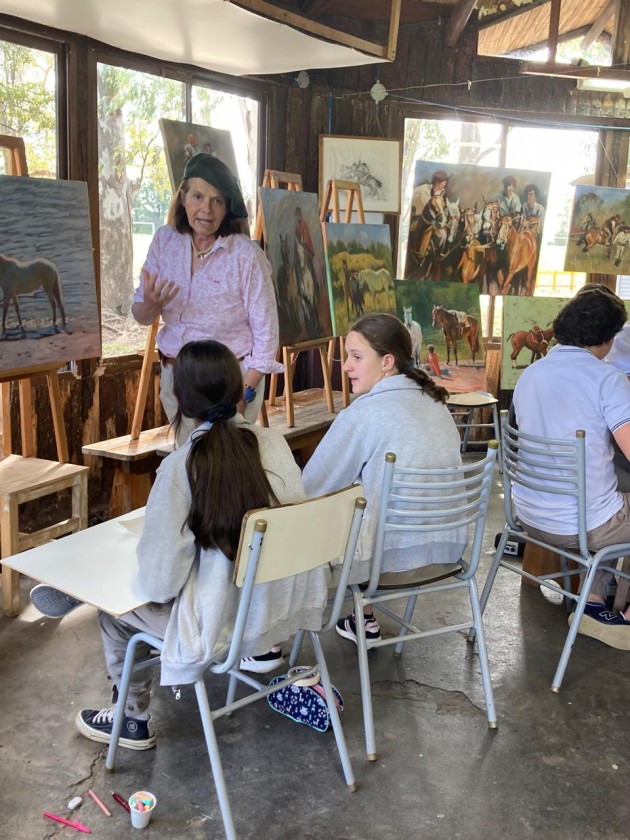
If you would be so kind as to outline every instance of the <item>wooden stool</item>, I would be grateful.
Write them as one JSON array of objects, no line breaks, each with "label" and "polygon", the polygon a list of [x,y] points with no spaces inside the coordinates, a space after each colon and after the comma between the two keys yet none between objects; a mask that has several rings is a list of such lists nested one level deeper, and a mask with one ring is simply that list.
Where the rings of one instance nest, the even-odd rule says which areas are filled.
[{"label": "wooden stool", "polygon": [[[12,454],[0,461],[0,559],[43,544],[57,537],[87,528],[87,481],[88,467],[30,457],[26,458]],[[55,494],[69,488],[72,494],[71,517],[31,533],[19,532],[19,508],[23,503]],[[19,615],[19,574],[4,566],[2,572],[3,605],[5,616]]]},{"label": "wooden stool", "polygon": [[[494,430],[494,436],[499,444],[497,461],[499,466],[499,472],[503,472],[502,465],[501,434],[497,408],[498,400],[487,392],[478,391],[450,395],[447,400],[447,405],[453,415],[457,427],[464,430],[461,451],[466,453],[471,428],[490,428]],[[474,415],[476,409],[492,409],[493,423],[475,422]]]}]

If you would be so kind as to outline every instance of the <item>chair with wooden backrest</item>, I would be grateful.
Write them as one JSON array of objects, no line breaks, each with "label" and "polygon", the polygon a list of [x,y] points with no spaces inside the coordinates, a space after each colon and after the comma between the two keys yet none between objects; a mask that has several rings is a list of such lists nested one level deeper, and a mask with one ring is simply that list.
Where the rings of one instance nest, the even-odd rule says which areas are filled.
[{"label": "chair with wooden backrest", "polygon": [[[196,681],[194,685],[220,808],[228,840],[236,837],[213,721],[257,700],[263,699],[279,688],[264,685],[250,675],[238,670],[244,634],[255,585],[299,575],[343,560],[336,595],[329,618],[325,623],[322,607],[322,628],[318,631],[308,630],[317,664],[283,682],[283,687],[319,671],[347,786],[353,791],[356,786],[319,636],[333,628],[339,617],[365,505],[361,486],[356,485],[329,495],[291,505],[251,511],[244,517],[238,555],[235,563],[234,584],[242,590],[228,656],[208,667],[213,674],[230,674],[226,705],[211,711],[203,677]],[[113,770],[132,670],[151,666],[159,657],[134,664],[136,646],[144,641],[157,649],[162,650],[163,641],[146,633],[138,633],[131,638],[127,649],[106,765],[107,769]],[[254,693],[234,700],[238,681],[254,688]]]},{"label": "chair with wooden backrest", "polygon": [[[502,411],[504,505],[506,522],[481,596],[481,608],[485,610],[499,566],[512,571],[538,585],[562,593],[568,604],[575,603],[575,616],[571,624],[553,680],[551,690],[557,693],[560,689],[594,577],[597,571],[607,570],[623,579],[630,578],[626,571],[617,569],[617,560],[630,554],[630,543],[610,545],[595,552],[590,551],[587,544],[586,505],[585,432],[577,429],[574,440],[552,439],[523,433],[508,423],[508,413]],[[574,500],[578,515],[578,549],[571,550],[544,542],[529,536],[516,519],[513,498],[513,485],[542,493],[569,497]],[[538,546],[560,557],[560,570],[552,573],[545,571],[538,575],[532,574],[510,561],[504,554],[505,544],[510,539]],[[576,594],[572,585],[575,575],[584,575],[581,592]]]},{"label": "chair with wooden backrest", "polygon": [[[401,655],[405,643],[426,637],[470,630],[472,621],[438,626],[422,630],[411,621],[418,597],[440,593],[451,595],[454,590],[465,589],[469,597],[473,625],[476,632],[488,723],[490,728],[497,728],[497,721],[476,580],[491,487],[497,443],[491,440],[486,458],[459,467],[440,469],[415,469],[396,466],[396,455],[387,453],[379,509],[379,516],[370,579],[366,588],[356,585],[351,585],[355,616],[362,616],[364,606],[372,606],[399,625],[398,634],[373,640],[366,640],[364,621],[356,620],[358,654],[367,756],[369,760],[377,759],[368,658],[368,650],[394,645],[395,655]],[[418,583],[382,585],[381,575],[388,534],[437,534],[473,525],[473,531],[468,558],[460,560],[455,572]],[[394,609],[394,602],[405,599],[404,614]],[[424,561],[428,558],[419,554],[418,559]],[[430,542],[426,550],[430,558]]]},{"label": "chair with wooden backrest", "polygon": [[[2,453],[5,457],[0,460],[0,557],[7,557],[43,544],[58,537],[86,528],[88,523],[87,467],[68,463],[68,453],[56,370],[45,371],[47,376],[59,461],[55,461],[34,457],[30,375],[26,374],[18,380],[20,399],[22,455],[12,454],[10,414],[9,382],[2,383],[3,396],[2,417]],[[21,531],[19,525],[19,511],[22,504],[58,494],[65,489],[71,493],[71,515],[30,533]],[[19,615],[19,573],[4,566],[2,572],[3,607],[5,616]]]}]

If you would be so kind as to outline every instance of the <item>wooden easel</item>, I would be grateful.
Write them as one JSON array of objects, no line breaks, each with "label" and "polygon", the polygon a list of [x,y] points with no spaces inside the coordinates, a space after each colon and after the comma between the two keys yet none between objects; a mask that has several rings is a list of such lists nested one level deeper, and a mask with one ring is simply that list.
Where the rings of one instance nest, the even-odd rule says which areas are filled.
[{"label": "wooden easel", "polygon": [[[57,370],[60,364],[54,363],[31,368],[27,372],[15,371],[4,371],[0,377],[0,420],[2,427],[2,455],[6,457],[12,454],[12,428],[10,406],[10,383],[17,380],[19,393],[21,444],[22,457],[32,457],[35,453],[32,402],[32,376],[39,374],[46,374],[59,463],[67,463],[69,459],[67,441],[63,418]],[[28,172],[25,149],[23,138],[10,136],[0,135],[0,149],[9,149],[8,174],[14,176],[27,176]]]},{"label": "wooden easel", "polygon": [[[295,427],[295,412],[293,386],[294,365],[301,351],[315,349],[319,351],[324,383],[324,392],[329,413],[334,413],[334,402],[329,357],[330,353],[329,348],[334,339],[326,337],[290,345],[282,346],[281,350],[285,369],[284,380],[284,393],[287,427],[291,428]],[[262,188],[283,189],[282,184],[286,184],[286,190],[296,192],[302,192],[302,175],[274,170],[266,170],[262,182]],[[263,243],[263,224],[262,203],[259,201],[254,237]],[[272,374],[270,379],[269,402],[271,406],[276,405],[277,391],[277,374]]]},{"label": "wooden easel", "polygon": [[[365,216],[359,182],[334,179],[330,179],[327,183],[320,211],[320,218],[325,244],[326,240],[326,223],[330,212],[332,222],[336,223],[340,222],[339,192],[343,191],[347,192],[347,196],[345,212],[345,222],[350,224],[355,200],[358,223],[365,224]],[[343,369],[343,363],[345,352],[345,336],[339,336],[339,346],[341,365],[342,395],[344,408],[350,404],[349,381],[347,375]],[[334,357],[334,338],[329,344],[329,353],[330,367],[332,370],[332,361]],[[332,210],[330,205],[332,199]]]}]

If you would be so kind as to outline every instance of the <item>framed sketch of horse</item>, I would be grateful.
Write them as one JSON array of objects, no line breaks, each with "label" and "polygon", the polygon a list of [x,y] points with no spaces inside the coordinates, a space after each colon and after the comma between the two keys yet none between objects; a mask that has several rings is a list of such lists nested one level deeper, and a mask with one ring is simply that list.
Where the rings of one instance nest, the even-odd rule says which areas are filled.
[{"label": "framed sketch of horse", "polygon": [[452,392],[462,392],[484,389],[486,385],[485,370],[485,355],[482,341],[479,290],[475,284],[468,285],[444,282],[428,283],[413,283],[403,280],[395,280],[398,314],[406,325],[414,344],[414,337],[419,343],[419,367]]},{"label": "framed sketch of horse", "polygon": [[400,214],[401,148],[401,141],[388,139],[344,136],[320,135],[319,183],[319,196],[323,197],[328,179],[334,179],[359,182],[364,211],[392,214]]},{"label": "framed sketch of horse", "polygon": [[230,131],[212,127],[166,119],[159,119],[163,139],[171,187],[173,191],[177,189],[181,181],[184,168],[188,160],[196,154],[203,152],[213,154],[225,163],[238,178],[238,172],[231,135]]},{"label": "framed sketch of horse", "polygon": [[387,312],[396,315],[396,305],[390,229],[388,225],[345,223],[326,223],[323,227],[327,271],[333,321],[334,334],[344,336],[353,322],[362,315],[371,312]]},{"label": "framed sketch of horse", "polygon": [[578,185],[575,190],[571,217],[569,238],[565,258],[565,271],[574,271],[613,274],[630,274],[630,190],[586,185]]},{"label": "framed sketch of horse", "polygon": [[290,191],[281,189],[259,188],[262,211],[265,249],[271,264],[278,308],[281,346],[332,336],[333,331],[325,263],[324,249],[316,194]]},{"label": "framed sketch of horse", "polygon": [[402,224],[402,236],[407,238],[404,278],[412,280],[452,281],[467,284],[476,284],[482,293],[494,295],[533,295],[551,173],[468,165],[416,161],[408,225],[405,218]]},{"label": "framed sketch of horse", "polygon": [[503,301],[502,319],[501,382],[501,389],[513,389],[522,371],[532,363],[544,356],[555,343],[552,324],[557,314],[568,301],[568,298],[554,298],[538,297],[526,298],[510,297]]},{"label": "framed sketch of horse", "polygon": [[86,183],[35,178],[0,176],[0,290],[2,294],[2,326],[0,334],[0,376],[26,373],[40,366],[101,356],[100,329],[96,293],[87,189]]}]

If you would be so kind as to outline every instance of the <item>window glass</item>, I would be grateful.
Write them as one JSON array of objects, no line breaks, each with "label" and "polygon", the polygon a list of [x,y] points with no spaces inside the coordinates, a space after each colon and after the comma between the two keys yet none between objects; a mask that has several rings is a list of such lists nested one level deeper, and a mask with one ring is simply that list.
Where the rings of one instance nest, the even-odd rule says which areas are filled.
[{"label": "window glass", "polygon": [[574,192],[575,183],[588,183],[588,177],[594,183],[598,137],[597,131],[555,129],[551,128],[512,126],[508,133],[506,155],[506,166],[551,172],[550,190],[545,215],[542,246],[538,266],[535,296],[571,297],[586,281],[586,273],[564,272],[564,263]]},{"label": "window glass", "polygon": [[257,100],[205,87],[194,85],[192,89],[192,122],[199,124],[230,131],[238,170],[237,175],[239,179],[248,211],[251,230],[255,224],[258,180],[257,162],[258,158],[258,134],[259,104]]},{"label": "window glass", "polygon": [[[0,41],[0,134],[23,137],[25,143],[28,172],[31,177],[57,178],[56,57],[54,53],[26,47],[8,42]],[[8,153],[3,150],[0,154],[0,174],[10,174]]]},{"label": "window glass", "polygon": [[126,68],[98,64],[98,121],[101,289],[103,336],[103,355],[107,357],[136,352],[145,344],[146,328],[137,325],[130,313],[133,292],[154,231],[164,223],[171,197],[171,192],[159,123],[160,118],[183,120],[185,116],[185,85],[180,82]]}]

